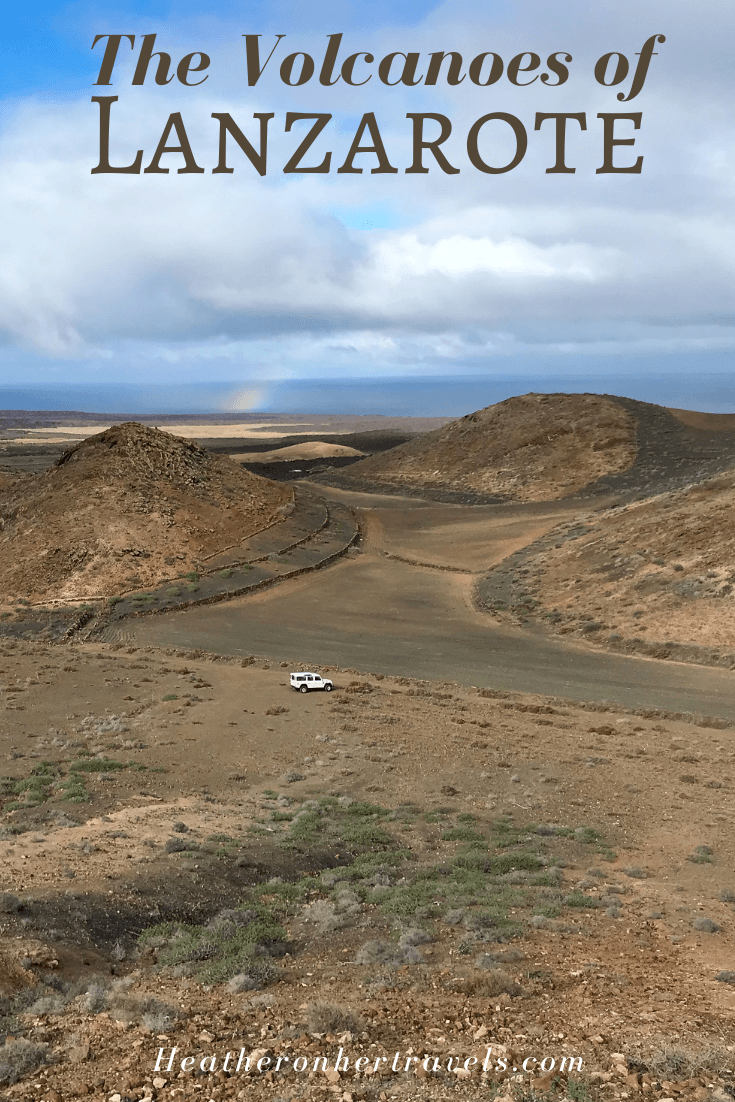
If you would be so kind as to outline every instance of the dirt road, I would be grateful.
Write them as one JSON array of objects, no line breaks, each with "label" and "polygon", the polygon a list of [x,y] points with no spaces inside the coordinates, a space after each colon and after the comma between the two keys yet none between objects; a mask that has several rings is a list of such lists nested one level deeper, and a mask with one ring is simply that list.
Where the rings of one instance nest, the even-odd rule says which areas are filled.
[{"label": "dirt road", "polygon": [[[306,664],[333,664],[362,670],[559,696],[572,699],[712,714],[735,720],[735,684],[731,672],[659,661],[611,655],[527,631],[498,625],[472,606],[473,573],[501,560],[526,539],[534,539],[569,513],[559,507],[468,507],[422,503],[415,500],[340,494],[359,509],[365,526],[364,553],[257,595],[223,604],[126,621],[115,637],[146,644],[171,645],[237,655],[255,654]],[[439,569],[390,558],[391,553],[437,564]]]}]

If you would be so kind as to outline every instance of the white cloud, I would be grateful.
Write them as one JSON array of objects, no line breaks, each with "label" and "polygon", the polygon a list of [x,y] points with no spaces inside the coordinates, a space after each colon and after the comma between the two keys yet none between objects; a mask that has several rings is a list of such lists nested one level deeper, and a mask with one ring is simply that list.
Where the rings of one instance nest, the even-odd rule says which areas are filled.
[{"label": "white cloud", "polygon": [[[482,364],[534,348],[565,355],[730,348],[735,245],[732,222],[733,126],[718,100],[731,81],[729,58],[721,43],[735,28],[730,7],[712,0],[706,21],[690,6],[601,2],[590,20],[587,7],[570,0],[562,13],[540,0],[508,7],[511,18],[496,27],[485,6],[447,1],[422,26],[377,30],[350,48],[391,49],[497,49],[506,59],[522,49],[569,49],[575,58],[569,83],[563,89],[459,86],[430,91],[371,87],[348,95],[320,87],[286,90],[271,79],[244,96],[240,31],[223,31],[209,84],[199,89],[130,89],[121,78],[110,91],[121,96],[113,108],[113,157],[123,164],[144,147],[146,164],[169,110],[182,110],[203,176],[176,175],[179,159],[171,155],[169,176],[91,176],[97,144],[97,108],[86,99],[54,104],[38,101],[7,107],[0,156],[0,204],[6,225],[0,242],[0,328],[9,342],[49,358],[90,361],[161,378],[223,370],[270,378],[315,371],[447,370],[447,362]],[[340,164],[362,111],[375,109],[397,176],[282,176],[281,167],[295,142],[282,132],[284,110],[337,110],[341,111],[309,155],[315,163],[330,148]],[[504,176],[487,176],[468,166],[463,142],[469,124],[487,110],[513,110],[529,127],[529,152],[522,166]],[[590,65],[605,49],[639,50],[646,36],[659,30],[668,34],[638,100],[623,107],[590,79]],[[269,175],[261,180],[233,144],[234,176],[214,175],[217,131],[210,112],[228,110],[252,136],[254,111],[273,110]],[[601,148],[597,110],[643,110],[645,123],[635,140],[645,159],[642,176],[598,176]],[[404,175],[411,156],[406,110],[444,110],[456,126],[446,152],[461,174]],[[578,165],[576,176],[545,175],[553,156],[553,130],[532,133],[535,110],[587,110],[589,132],[570,132],[570,161]],[[330,214],[333,207],[377,205],[396,211],[398,227],[361,233]],[[295,36],[290,48],[313,48],[324,41],[321,27],[313,36]]]}]

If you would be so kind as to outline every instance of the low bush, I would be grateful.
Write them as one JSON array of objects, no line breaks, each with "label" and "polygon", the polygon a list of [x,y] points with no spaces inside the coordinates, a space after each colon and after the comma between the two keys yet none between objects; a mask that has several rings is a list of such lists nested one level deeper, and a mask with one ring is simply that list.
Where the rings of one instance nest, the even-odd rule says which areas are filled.
[{"label": "low bush", "polygon": [[180,1010],[151,996],[134,997],[123,990],[112,994],[109,1004],[110,1016],[115,1020],[127,1023],[137,1023],[144,1026],[153,1033],[163,1033],[170,1032],[175,1026],[180,1016]]},{"label": "low bush", "polygon": [[477,996],[485,998],[492,998],[502,994],[517,996],[522,993],[522,988],[510,974],[500,968],[489,972],[485,971],[466,977],[461,977],[452,984],[453,988],[468,996]]},{"label": "low bush", "polygon": [[414,964],[419,962],[423,959],[419,951],[414,946],[402,945],[380,939],[367,941],[356,953],[355,960],[357,964],[371,966],[377,965],[385,967],[397,968],[407,964]]},{"label": "low bush", "polygon": [[8,1040],[0,1049],[0,1084],[11,1085],[46,1062],[49,1054],[49,1044],[39,1043],[20,1038],[15,1040]]},{"label": "low bush", "polygon": [[325,1002],[315,1001],[307,1005],[305,1015],[308,1030],[312,1033],[341,1033],[347,1031],[356,1034],[362,1030],[363,1025],[359,1017],[349,1008]]},{"label": "low bush", "polygon": [[125,768],[124,763],[113,759],[97,758],[85,758],[71,763],[70,768],[71,772],[100,773],[106,773],[119,771]]},{"label": "low bush", "polygon": [[140,935],[139,944],[142,948],[148,944],[156,949],[158,963],[172,965],[191,965],[193,973],[206,982],[221,982],[239,974],[249,975],[260,986],[273,981],[278,971],[270,957],[284,953],[286,946],[286,932],[276,920],[271,909],[260,904],[222,912],[206,926],[169,923],[149,928]]}]

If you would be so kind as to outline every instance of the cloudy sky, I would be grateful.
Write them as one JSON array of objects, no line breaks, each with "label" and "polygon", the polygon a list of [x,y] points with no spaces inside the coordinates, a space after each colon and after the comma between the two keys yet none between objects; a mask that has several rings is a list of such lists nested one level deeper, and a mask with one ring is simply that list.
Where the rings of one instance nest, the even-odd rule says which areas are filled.
[{"label": "cloudy sky", "polygon": [[[213,0],[205,16],[194,0],[104,0],[96,4],[32,0],[14,10],[0,50],[0,381],[6,385],[121,384],[170,388],[223,383],[231,407],[265,406],[287,384],[309,386],[303,381],[464,376],[523,379],[575,377],[589,390],[601,376],[708,378],[730,371],[735,335],[733,319],[733,43],[735,10],[727,0],[558,0],[361,0],[301,3]],[[99,155],[99,112],[92,95],[119,96],[111,111],[110,161],[126,166],[140,149],[148,166],[170,113],[180,112],[200,173],[180,173],[182,154],[162,155],[168,174],[91,174]],[[467,135],[476,120],[493,111],[514,114],[529,133],[523,162],[505,174],[482,173],[468,159]],[[392,52],[420,53],[416,74],[425,74],[432,51],[462,54],[462,83],[388,87],[378,79],[378,61]],[[154,65],[142,87],[130,84],[144,34],[176,62],[196,50],[211,57],[206,81],[196,87],[154,84]],[[227,154],[233,174],[211,174],[218,161],[218,126],[211,113],[227,112],[257,147],[257,112],[270,112],[267,174],[261,178],[231,138]],[[453,129],[441,148],[457,173],[446,174],[427,153],[428,174],[405,173],[412,161],[410,112],[441,112]],[[286,112],[333,114],[303,161],[316,166],[332,152],[330,173],[284,173],[283,168],[308,129],[302,121],[285,134]],[[321,86],[317,78],[329,35],[343,33],[338,64],[351,53],[370,52],[376,61],[355,66],[363,87]],[[618,122],[615,137],[635,137],[635,147],[616,147],[614,161],[623,167],[644,156],[641,174],[598,174],[603,158],[602,112],[642,112],[641,127]],[[379,162],[372,152],[354,157],[361,174],[338,173],[364,113],[374,113],[393,173],[371,173]],[[575,174],[546,173],[556,160],[553,122],[534,132],[536,112],[586,112],[587,131],[569,122],[566,161]],[[478,150],[489,165],[507,164],[516,146],[505,123],[484,126]],[[90,48],[96,34],[135,34],[134,50],[123,40],[110,87],[95,86],[105,43]],[[602,87],[593,77],[596,60],[613,50],[628,57],[631,73],[616,87]],[[278,75],[284,58],[295,52],[310,54],[317,68],[311,81],[289,88]],[[664,34],[640,94],[624,104],[642,45],[653,34]],[[256,86],[248,87],[244,34],[259,34],[264,56],[282,38]],[[469,64],[482,52],[503,58],[503,76],[486,88],[469,80]],[[510,59],[534,52],[542,58],[538,69],[508,80]],[[571,55],[568,80],[560,87],[545,61],[551,53]]]}]

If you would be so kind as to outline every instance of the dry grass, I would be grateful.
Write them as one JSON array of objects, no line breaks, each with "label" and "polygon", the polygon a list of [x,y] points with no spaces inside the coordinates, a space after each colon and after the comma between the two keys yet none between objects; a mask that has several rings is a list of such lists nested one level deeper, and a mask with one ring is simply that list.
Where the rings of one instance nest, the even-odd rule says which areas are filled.
[{"label": "dry grass", "polygon": [[306,1023],[310,1032],[324,1034],[350,1032],[356,1035],[363,1028],[363,1024],[357,1015],[348,1008],[322,1001],[316,1001],[309,1004],[306,1009]]},{"label": "dry grass", "polygon": [[393,449],[357,462],[340,475],[347,480],[374,479],[385,484],[438,487],[487,495],[499,494],[521,501],[553,500],[568,496],[606,474],[622,472],[632,465],[636,454],[635,427],[632,417],[619,404],[598,395],[527,394],[487,407]]},{"label": "dry grass", "polygon": [[704,1075],[718,1075],[726,1068],[730,1067],[733,1057],[724,1044],[709,1043],[699,1047],[678,1044],[665,1041],[656,1048],[647,1053],[641,1051],[640,1060],[652,1074],[661,1080],[678,1080],[695,1078]]},{"label": "dry grass", "polygon": [[9,1040],[0,1050],[0,1084],[13,1084],[29,1072],[45,1063],[48,1056],[49,1046],[44,1043],[37,1043],[22,1038],[15,1040]]},{"label": "dry grass", "polygon": [[522,988],[509,973],[501,969],[495,969],[489,972],[485,972],[458,979],[454,985],[454,989],[459,991],[466,995],[491,998],[495,997],[501,994],[508,994],[515,997],[522,993]]}]

